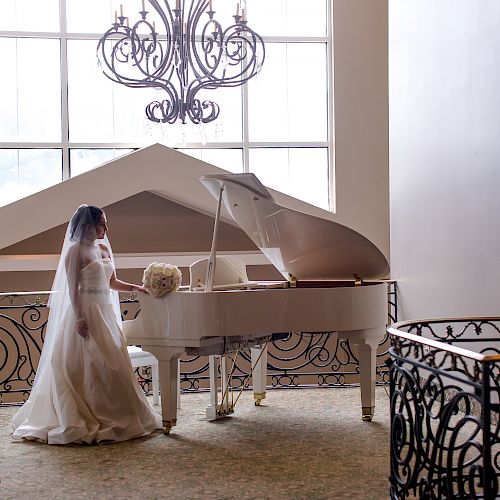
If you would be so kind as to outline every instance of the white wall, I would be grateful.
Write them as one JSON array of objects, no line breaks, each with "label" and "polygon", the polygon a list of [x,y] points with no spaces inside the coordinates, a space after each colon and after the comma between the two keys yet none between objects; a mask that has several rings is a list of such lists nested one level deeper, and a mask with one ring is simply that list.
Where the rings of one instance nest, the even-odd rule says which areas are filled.
[{"label": "white wall", "polygon": [[378,246],[389,259],[389,183],[388,150],[388,55],[387,36],[388,13],[387,0],[333,0],[334,73],[335,169],[335,195],[337,220],[363,234]]},{"label": "white wall", "polygon": [[392,276],[399,281],[400,319],[432,317],[500,314],[500,0],[389,0],[390,187]]}]

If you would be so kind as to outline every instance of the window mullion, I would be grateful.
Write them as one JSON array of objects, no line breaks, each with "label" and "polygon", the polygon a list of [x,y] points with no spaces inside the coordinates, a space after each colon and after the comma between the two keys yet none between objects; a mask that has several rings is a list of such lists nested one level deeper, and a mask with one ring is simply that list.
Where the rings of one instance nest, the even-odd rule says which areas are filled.
[{"label": "window mullion", "polygon": [[71,174],[70,170],[69,151],[69,126],[68,103],[68,70],[67,47],[67,30],[66,7],[66,0],[59,0],[60,24],[60,72],[61,94],[61,134],[62,156],[62,176],[63,180],[68,179]]},{"label": "window mullion", "polygon": [[242,107],[243,105],[242,114],[242,141],[243,163],[243,172],[249,172],[249,121],[248,123],[249,118],[248,114],[249,110],[248,101],[248,83],[245,83],[242,87]]},{"label": "window mullion", "polygon": [[16,136],[18,140],[20,136],[19,131],[19,62],[18,37],[15,40],[15,60],[16,70],[15,74],[16,86]]},{"label": "window mullion", "polygon": [[333,34],[333,7],[331,2],[327,2],[327,33],[328,37],[327,48],[327,95],[328,109],[327,122],[328,144],[328,166],[329,208],[332,212],[336,213],[336,187],[334,157],[334,69]]}]

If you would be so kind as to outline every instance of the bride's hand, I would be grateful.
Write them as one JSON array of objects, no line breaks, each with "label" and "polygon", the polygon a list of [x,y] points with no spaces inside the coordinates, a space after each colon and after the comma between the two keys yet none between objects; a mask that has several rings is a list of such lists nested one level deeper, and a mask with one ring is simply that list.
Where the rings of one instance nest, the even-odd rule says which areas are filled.
[{"label": "bride's hand", "polygon": [[84,338],[88,336],[88,326],[84,318],[76,321],[76,330],[78,334]]},{"label": "bride's hand", "polygon": [[149,294],[149,291],[143,286],[137,285],[133,285],[133,290],[139,292],[146,294]]}]

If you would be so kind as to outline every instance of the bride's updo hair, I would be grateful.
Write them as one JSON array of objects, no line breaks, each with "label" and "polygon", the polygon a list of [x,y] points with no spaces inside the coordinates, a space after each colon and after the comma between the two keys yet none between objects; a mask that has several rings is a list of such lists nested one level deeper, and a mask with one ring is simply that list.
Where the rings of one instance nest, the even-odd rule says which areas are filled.
[{"label": "bride's updo hair", "polygon": [[95,206],[89,205],[81,205],[74,214],[70,222],[70,237],[71,241],[80,241],[84,235],[85,228],[95,228],[98,224],[103,213],[103,210]]}]

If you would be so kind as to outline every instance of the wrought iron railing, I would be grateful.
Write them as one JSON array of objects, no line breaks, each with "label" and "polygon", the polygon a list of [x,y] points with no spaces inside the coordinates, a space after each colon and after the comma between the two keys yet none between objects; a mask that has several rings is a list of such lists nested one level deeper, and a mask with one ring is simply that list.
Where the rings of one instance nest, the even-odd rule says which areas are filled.
[{"label": "wrought iron railing", "polygon": [[475,318],[468,319],[432,320],[398,323],[389,329],[392,344],[390,351],[392,362],[390,370],[391,424],[391,457],[390,494],[393,499],[417,498],[432,499],[497,499],[500,476],[500,421],[500,318]]},{"label": "wrought iron railing", "polygon": [[[48,314],[46,303],[49,292],[0,294],[0,405],[20,403],[26,400],[32,387],[43,342]],[[268,349],[268,385],[274,388],[324,386],[349,386],[359,384],[359,365],[358,358],[347,340],[339,340],[334,333],[291,333],[285,339],[274,342]],[[209,384],[208,361],[207,357],[194,357],[184,356],[181,360],[181,390],[186,391],[197,391],[207,389]],[[388,357],[389,340],[387,335],[379,345],[377,374],[379,383],[387,383],[389,370],[385,362]],[[247,353],[241,352],[236,359],[233,380],[234,387],[241,386],[250,369],[250,359]],[[388,282],[388,323],[397,320],[396,282]],[[139,314],[139,301],[127,299],[120,300],[123,319],[132,319]],[[141,384],[147,392],[151,387],[151,370],[142,368],[136,370]]]}]

